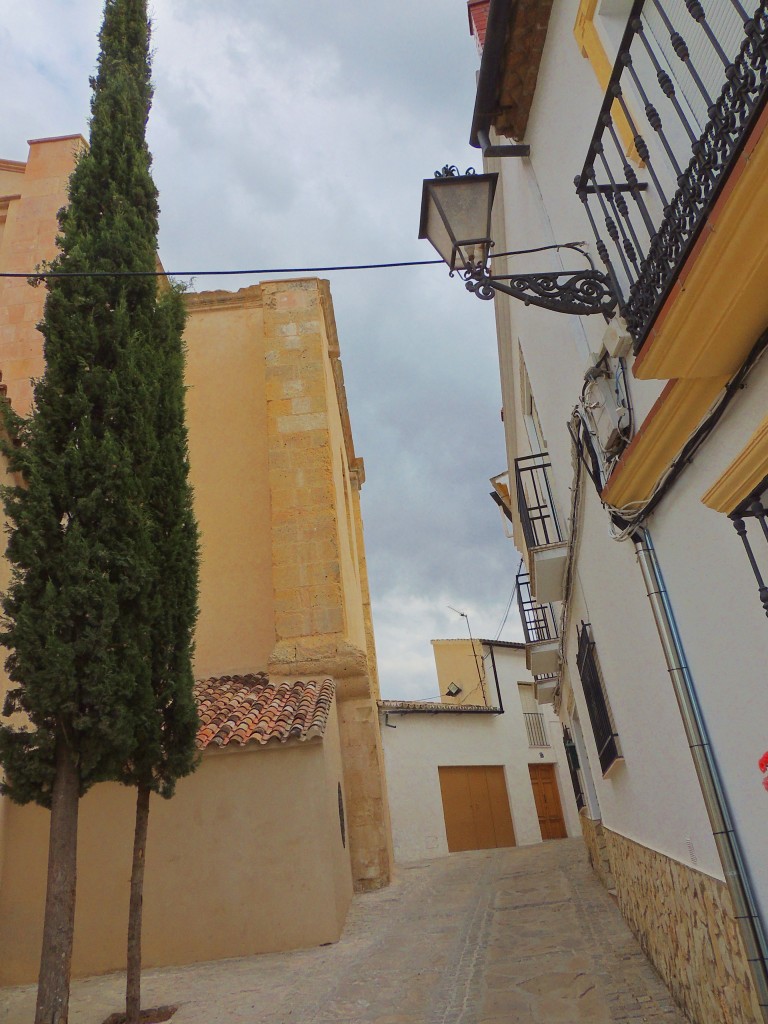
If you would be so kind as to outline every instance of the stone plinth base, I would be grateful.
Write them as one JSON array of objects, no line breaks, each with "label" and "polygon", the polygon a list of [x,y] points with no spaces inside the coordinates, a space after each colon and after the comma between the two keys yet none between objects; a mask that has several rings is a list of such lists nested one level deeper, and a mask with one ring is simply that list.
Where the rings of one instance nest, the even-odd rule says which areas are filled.
[{"label": "stone plinth base", "polygon": [[753,1024],[762,1019],[727,887],[721,881],[628,839],[582,816],[582,825],[590,851],[599,849],[596,824],[602,836],[621,911],[651,961],[669,988],[675,1000],[695,1024]]}]

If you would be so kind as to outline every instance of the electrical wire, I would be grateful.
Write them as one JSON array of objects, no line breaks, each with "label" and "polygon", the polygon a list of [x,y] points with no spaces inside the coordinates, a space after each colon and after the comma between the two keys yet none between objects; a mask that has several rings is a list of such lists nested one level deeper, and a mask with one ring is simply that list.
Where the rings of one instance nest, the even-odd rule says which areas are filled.
[{"label": "electrical wire", "polygon": [[[79,271],[37,270],[29,272],[14,272],[0,271],[0,278],[16,278],[34,281],[51,278],[154,277],[191,277],[284,274],[326,273],[344,271],[397,268],[445,264],[443,259],[423,260],[344,265],[305,267],[260,268],[217,270],[171,271],[162,270],[144,271]],[[568,248],[577,250],[589,258],[579,247],[587,243],[564,243],[499,253],[489,253],[489,259],[511,256],[526,255],[554,249]]]},{"label": "electrical wire", "polygon": [[394,268],[442,264],[444,260],[434,260],[310,267],[258,268],[248,269],[177,271],[156,270],[152,271],[35,271],[27,273],[19,272],[0,272],[0,277],[11,278],[25,278],[34,280],[51,278],[118,277],[189,277],[285,274],[323,273],[327,272]]},{"label": "electrical wire", "polygon": [[[622,541],[632,537],[638,528],[656,508],[662,499],[711,434],[737,392],[746,386],[747,379],[768,347],[768,329],[760,336],[739,370],[722,390],[704,418],[690,436],[679,453],[659,480],[648,499],[621,507],[605,505],[612,517],[612,535],[615,540]],[[639,504],[638,510],[632,507]]]},{"label": "electrical wire", "polygon": [[523,559],[521,558],[516,572],[515,583],[508,602],[500,625],[493,640],[498,641],[505,625],[515,597],[517,592],[519,576],[523,563]]},{"label": "electrical wire", "polygon": [[[562,666],[566,668],[568,663],[566,641],[571,610],[571,603],[570,599],[573,583],[574,569],[581,533],[582,471],[586,464],[578,449],[578,432],[570,429],[572,421],[581,417],[577,406],[572,410],[571,421],[568,425],[573,445],[574,473],[571,489],[571,511],[569,525],[569,535],[566,567],[564,577],[564,589],[561,607],[559,655]],[[561,682],[557,688],[557,697],[561,697],[562,687]]]}]

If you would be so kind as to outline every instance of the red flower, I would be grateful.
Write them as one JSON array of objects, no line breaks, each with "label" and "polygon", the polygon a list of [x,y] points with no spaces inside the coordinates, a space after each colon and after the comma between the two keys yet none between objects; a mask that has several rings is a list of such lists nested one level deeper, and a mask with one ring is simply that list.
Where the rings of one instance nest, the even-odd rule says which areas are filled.
[{"label": "red flower", "polygon": [[758,767],[762,773],[766,773],[768,770],[768,751],[758,760]]}]

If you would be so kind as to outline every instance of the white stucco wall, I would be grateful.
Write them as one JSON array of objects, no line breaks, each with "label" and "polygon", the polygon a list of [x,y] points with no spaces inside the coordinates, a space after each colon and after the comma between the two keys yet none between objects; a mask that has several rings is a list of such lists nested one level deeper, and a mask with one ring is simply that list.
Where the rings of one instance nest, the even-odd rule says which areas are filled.
[{"label": "white stucco wall", "polygon": [[[602,819],[610,829],[718,877],[723,875],[632,545],[610,540],[608,518],[590,481],[586,479],[564,672],[571,675]],[[755,762],[768,744],[759,724],[767,721],[763,697],[754,699],[768,638],[746,562],[732,529],[700,505],[700,496],[719,472],[712,461],[707,472],[692,466],[651,524],[703,702],[728,782],[731,799],[748,848],[757,852],[766,804]],[[530,159],[488,160],[488,170],[499,170],[502,184],[493,217],[497,252],[592,238],[591,230],[572,184],[580,170],[603,97],[592,68],[581,55],[573,35],[576,3],[555,0],[525,141],[531,144]],[[574,468],[567,422],[579,396],[591,352],[598,352],[605,325],[601,317],[570,318],[502,297],[496,299],[506,438],[510,460],[529,451],[520,408],[520,351],[525,362],[552,465],[551,483],[562,523],[569,519]],[[603,779],[576,667],[576,630],[581,621],[592,623],[596,648],[625,758]],[[577,256],[565,251],[522,257],[509,266],[522,271],[581,265]],[[637,423],[643,421],[665,382],[629,380]],[[754,678],[750,699],[725,680]],[[725,440],[728,428],[747,441],[748,431],[724,424],[718,429]],[[753,872],[763,888],[766,869],[764,857]],[[758,396],[749,422],[760,416]],[[733,457],[740,446],[723,441]],[[749,395],[737,399],[747,407]]]},{"label": "white stucco wall", "polygon": [[[503,765],[517,845],[524,845],[542,841],[527,767],[530,763],[554,763],[568,835],[580,835],[580,827],[563,747],[561,726],[549,707],[544,710],[551,747],[530,749],[518,691],[518,682],[530,681],[521,649],[493,647],[505,713],[497,715],[457,713],[388,713],[389,728],[382,711],[382,736],[396,863],[448,855],[438,771],[438,766],[459,765]],[[493,700],[495,693],[494,683],[489,680],[489,696]]]},{"label": "white stucco wall", "polygon": [[[768,390],[768,362],[762,361],[748,379],[747,386],[738,393],[713,434],[688,467],[649,524],[696,688],[735,824],[744,851],[764,922],[768,923],[768,861],[765,855],[767,797],[756,762],[768,747],[768,687],[765,682],[765,667],[768,662],[768,623],[759,600],[757,584],[741,542],[728,518],[705,507],[700,499],[745,446],[766,413]],[[752,540],[765,572],[768,547],[755,533]]]}]

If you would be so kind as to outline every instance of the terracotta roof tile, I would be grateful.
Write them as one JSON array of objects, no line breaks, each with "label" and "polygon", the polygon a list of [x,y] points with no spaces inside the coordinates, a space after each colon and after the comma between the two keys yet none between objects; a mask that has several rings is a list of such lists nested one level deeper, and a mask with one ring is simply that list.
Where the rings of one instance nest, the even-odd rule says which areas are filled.
[{"label": "terracotta roof tile", "polygon": [[224,746],[234,742],[242,746],[254,741],[265,746],[271,739],[285,742],[293,737],[302,740],[323,735],[334,696],[333,680],[271,683],[266,673],[226,676],[199,681],[194,685],[200,723],[197,738],[197,746],[202,750],[211,745]]},{"label": "terracotta roof tile", "polygon": [[421,712],[431,714],[445,713],[450,714],[476,713],[499,714],[500,707],[482,705],[450,704],[437,702],[423,701],[379,700],[376,704],[384,711],[396,712],[401,711]]}]

